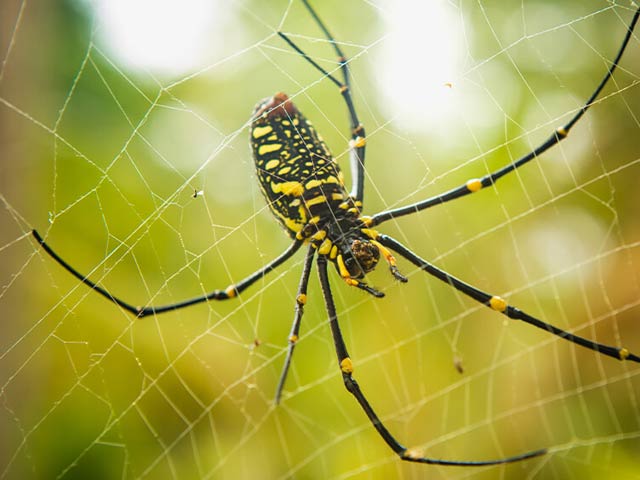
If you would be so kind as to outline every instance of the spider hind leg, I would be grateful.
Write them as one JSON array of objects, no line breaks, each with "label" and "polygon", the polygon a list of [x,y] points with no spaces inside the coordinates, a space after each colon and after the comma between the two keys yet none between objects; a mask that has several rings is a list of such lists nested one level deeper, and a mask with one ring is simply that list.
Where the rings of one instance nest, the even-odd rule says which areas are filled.
[{"label": "spider hind leg", "polygon": [[630,352],[627,348],[605,345],[579,336],[543,321],[509,304],[501,297],[487,293],[457,278],[423,259],[398,241],[386,235],[381,235],[379,239],[381,243],[394,251],[422,270],[451,286],[462,293],[511,319],[522,321],[573,343],[621,361],[630,361],[640,363],[640,356]]},{"label": "spider hind leg", "polygon": [[385,442],[402,460],[419,463],[452,466],[482,466],[511,463],[539,456],[548,452],[545,448],[509,457],[480,461],[462,461],[430,458],[425,456],[420,449],[414,448],[409,449],[399,443],[382,422],[365,396],[357,382],[353,377],[353,364],[347,350],[338,321],[336,310],[331,291],[327,271],[327,261],[325,257],[319,256],[317,260],[318,271],[322,293],[324,298],[335,349],[345,388],[353,395],[375,429]]}]

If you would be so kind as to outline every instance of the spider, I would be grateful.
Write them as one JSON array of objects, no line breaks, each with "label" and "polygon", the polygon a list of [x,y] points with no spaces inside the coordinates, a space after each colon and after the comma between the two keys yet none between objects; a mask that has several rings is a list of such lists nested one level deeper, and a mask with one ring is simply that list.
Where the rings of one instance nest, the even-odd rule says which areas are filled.
[{"label": "spider", "polygon": [[33,235],[44,250],[64,268],[98,293],[138,317],[157,314],[212,300],[232,299],[292,257],[303,245],[307,249],[297,293],[294,318],[288,342],[288,350],[276,392],[276,404],[280,401],[282,392],[298,337],[306,299],[309,277],[315,260],[341,375],[346,389],[353,395],[379,435],[402,460],[430,464],[466,466],[478,466],[510,463],[546,454],[547,449],[540,449],[504,458],[476,461],[449,460],[426,457],[420,449],[404,447],[382,423],[353,376],[354,369],[339,325],[328,275],[328,265],[333,263],[339,276],[347,285],[359,288],[377,298],[385,295],[364,281],[365,275],[375,269],[382,257],[396,280],[407,283],[407,278],[400,273],[393,252],[425,272],[464,294],[513,320],[520,320],[559,337],[606,356],[640,363],[640,357],[625,348],[604,345],[576,335],[545,322],[508,303],[498,296],[487,293],[438,268],[393,238],[374,229],[390,219],[398,219],[493,186],[501,178],[535,159],[567,137],[570,130],[588,110],[612,76],[627,46],[640,16],[640,8],[635,12],[616,56],[602,79],[585,103],[566,124],[558,128],[541,144],[515,161],[481,178],[471,179],[458,187],[419,202],[367,216],[362,215],[364,192],[365,130],[358,117],[351,94],[348,61],[326,26],[307,0],[301,0],[337,55],[342,81],[319,65],[281,31],[277,33],[286,43],[324,76],[337,86],[347,108],[351,128],[350,163],[353,175],[351,191],[347,192],[341,170],[319,134],[286,94],[278,93],[259,102],[253,112],[250,137],[259,183],[271,211],[292,240],[291,245],[275,259],[237,283],[201,296],[168,305],[137,307],[118,298],[80,273],[58,255],[34,229]]}]

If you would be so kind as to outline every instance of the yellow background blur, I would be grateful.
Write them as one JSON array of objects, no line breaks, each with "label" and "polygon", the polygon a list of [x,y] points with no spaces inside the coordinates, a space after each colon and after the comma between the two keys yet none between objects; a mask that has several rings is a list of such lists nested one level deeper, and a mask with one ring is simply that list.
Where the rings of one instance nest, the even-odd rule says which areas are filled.
[{"label": "yellow background blur", "polygon": [[[285,90],[322,134],[348,176],[348,118],[336,88],[273,34],[280,27],[327,68],[335,68],[333,51],[299,2],[214,2],[204,11],[224,18],[194,44],[204,50],[188,67],[138,66],[119,49],[95,2],[6,1],[1,6],[3,66],[0,82],[0,432],[0,478],[314,478],[640,478],[640,368],[597,355],[528,326],[507,321],[400,261],[410,283],[399,286],[382,267],[369,278],[387,297],[377,300],[332,278],[341,323],[363,391],[400,442],[423,447],[428,456],[462,460],[497,458],[543,447],[552,449],[548,456],[512,465],[478,469],[446,468],[402,463],[384,444],[342,384],[315,273],[312,277],[302,333],[280,407],[272,401],[284,358],[303,253],[233,301],[205,304],[139,321],[79,283],[36,246],[29,231],[36,227],[65,259],[113,293],[135,304],[162,304],[185,299],[239,280],[283,251],[289,242],[266,208],[255,179],[248,143],[248,120],[256,101]],[[570,117],[596,86],[617,50],[632,13],[627,3],[481,0],[447,4],[463,28],[461,64],[448,85],[420,81],[424,72],[439,71],[428,52],[449,49],[447,37],[438,46],[407,42],[390,55],[385,49],[403,32],[391,31],[393,3],[316,1],[317,10],[351,58],[355,104],[369,133],[365,214],[423,199],[495,169],[522,155]],[[640,44],[637,31],[613,81],[564,143],[489,190],[380,227],[432,262],[478,287],[500,295],[533,315],[586,337],[640,351]],[[404,68],[420,91],[396,87],[395,95],[417,104],[419,96],[457,103],[445,120],[424,108],[424,124],[384,93],[389,65]],[[128,30],[162,24],[153,5]]]}]

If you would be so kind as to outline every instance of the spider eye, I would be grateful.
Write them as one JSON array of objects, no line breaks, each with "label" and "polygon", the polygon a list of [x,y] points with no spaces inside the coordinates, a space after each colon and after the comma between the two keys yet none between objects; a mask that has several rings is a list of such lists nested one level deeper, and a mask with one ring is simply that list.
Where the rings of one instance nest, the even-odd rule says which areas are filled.
[{"label": "spider eye", "polygon": [[350,245],[351,254],[346,258],[345,265],[350,274],[354,278],[360,278],[365,274],[376,268],[380,255],[379,249],[370,242],[358,240],[354,240]]}]

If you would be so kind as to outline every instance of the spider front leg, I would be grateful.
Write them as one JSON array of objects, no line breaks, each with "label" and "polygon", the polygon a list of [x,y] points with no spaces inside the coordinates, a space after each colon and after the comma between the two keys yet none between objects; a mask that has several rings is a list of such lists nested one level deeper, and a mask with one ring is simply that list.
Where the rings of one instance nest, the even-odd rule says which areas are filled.
[{"label": "spider front leg", "polygon": [[479,191],[484,188],[494,186],[499,179],[516,170],[542,154],[565,139],[573,127],[593,104],[613,75],[630,40],[634,29],[640,17],[640,6],[636,11],[629,25],[621,46],[618,51],[615,58],[597,87],[583,105],[566,124],[558,128],[541,144],[530,152],[524,155],[515,161],[503,167],[480,178],[470,179],[464,184],[443,193],[419,202],[402,207],[378,213],[371,217],[370,226],[376,226],[388,220],[415,213],[420,211]]},{"label": "spider front leg", "polygon": [[338,361],[345,387],[356,399],[378,433],[390,448],[403,460],[412,462],[451,466],[482,466],[511,463],[546,454],[546,448],[510,457],[481,461],[463,461],[427,458],[420,449],[415,448],[409,449],[398,442],[385,426],[375,412],[356,381],[353,377],[353,364],[348,354],[338,321],[334,302],[330,287],[327,271],[327,259],[320,255],[317,260],[318,270],[321,286]]},{"label": "spider front leg", "polygon": [[566,331],[543,321],[509,304],[501,297],[489,294],[464,282],[431,264],[394,239],[386,235],[380,235],[379,242],[390,248],[422,270],[450,285],[471,298],[512,319],[522,321],[569,341],[607,356],[620,360],[627,360],[640,363],[640,357],[632,353],[626,348],[609,346],[592,341]]},{"label": "spider front leg", "polygon": [[296,302],[294,318],[289,337],[289,343],[286,358],[276,390],[275,401],[276,405],[280,403],[282,391],[286,380],[291,363],[294,349],[299,337],[299,332],[307,296],[307,289],[315,252],[314,248],[310,246],[308,249],[296,297]]},{"label": "spider front leg", "polygon": [[340,81],[315,61],[282,32],[278,32],[279,36],[293,49],[297,52],[315,68],[335,84],[338,88],[348,110],[351,129],[351,139],[349,143],[350,153],[350,161],[352,177],[352,187],[350,195],[356,201],[356,207],[361,208],[364,194],[364,183],[365,173],[364,166],[365,156],[366,134],[364,127],[360,122],[351,95],[349,76],[348,60],[324,23],[307,0],[301,0],[311,15],[337,53],[340,66],[345,82]]},{"label": "spider front leg", "polygon": [[230,285],[223,290],[214,290],[206,294],[183,301],[160,306],[135,306],[113,295],[78,271],[58,255],[44,240],[36,230],[32,230],[33,236],[47,253],[66,270],[86,285],[110,301],[140,318],[146,316],[179,309],[196,304],[212,300],[225,300],[236,297],[237,295],[293,256],[304,242],[296,240],[280,255],[266,265],[237,283]]}]

